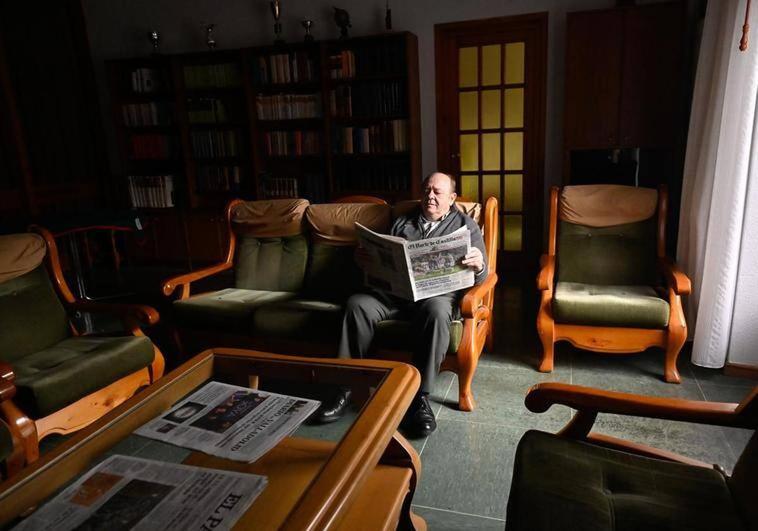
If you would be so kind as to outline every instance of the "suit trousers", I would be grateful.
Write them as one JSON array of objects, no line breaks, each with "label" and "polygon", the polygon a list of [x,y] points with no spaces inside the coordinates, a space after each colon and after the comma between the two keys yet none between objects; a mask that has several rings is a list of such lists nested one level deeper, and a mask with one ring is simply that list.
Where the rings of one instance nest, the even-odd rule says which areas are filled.
[{"label": "suit trousers", "polygon": [[367,358],[376,326],[381,321],[393,319],[409,319],[412,323],[413,335],[412,342],[408,347],[412,354],[412,363],[421,373],[421,392],[429,393],[433,387],[435,378],[448,349],[450,340],[450,326],[458,305],[459,295],[454,292],[414,302],[409,302],[381,292],[353,294],[347,301],[338,353],[339,358]]}]

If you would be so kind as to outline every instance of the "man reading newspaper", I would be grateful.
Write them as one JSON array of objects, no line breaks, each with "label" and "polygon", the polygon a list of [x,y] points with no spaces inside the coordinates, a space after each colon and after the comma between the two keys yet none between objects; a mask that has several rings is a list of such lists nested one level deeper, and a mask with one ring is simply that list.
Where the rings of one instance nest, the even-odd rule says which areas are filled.
[{"label": "man reading newspaper", "polygon": [[[407,301],[377,290],[353,295],[347,302],[338,353],[341,358],[355,357],[362,358],[367,355],[377,323],[402,315],[410,317],[414,322],[415,344],[409,346],[413,353],[412,363],[420,370],[422,380],[421,389],[405,416],[403,427],[410,436],[425,436],[436,430],[436,421],[428,400],[436,376],[449,345],[449,332],[451,321],[457,317],[463,290],[444,294],[413,302]],[[454,207],[456,196],[454,179],[445,173],[432,173],[423,182],[423,193],[418,210],[396,220],[389,234],[413,241],[450,234],[463,227],[470,231],[471,248],[460,263],[474,271],[476,284],[483,282],[488,274],[482,233],[474,220]],[[327,403],[319,412],[319,420],[329,423],[342,415],[349,401],[349,391],[343,388],[333,401]],[[355,258],[365,268],[367,258],[358,247]]]}]

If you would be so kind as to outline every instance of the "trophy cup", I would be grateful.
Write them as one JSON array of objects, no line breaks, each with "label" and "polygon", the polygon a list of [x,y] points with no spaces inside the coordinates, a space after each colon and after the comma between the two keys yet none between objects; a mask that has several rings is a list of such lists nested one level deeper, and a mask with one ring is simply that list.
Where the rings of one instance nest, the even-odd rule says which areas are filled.
[{"label": "trophy cup", "polygon": [[275,37],[274,44],[284,44],[284,41],[281,35],[282,31],[282,27],[279,21],[281,14],[281,5],[280,0],[271,0],[270,5],[271,11],[275,21],[274,25],[274,29]]},{"label": "trophy cup", "polygon": [[215,49],[217,43],[214,37],[213,33],[214,27],[215,29],[215,24],[205,24],[206,38],[206,43],[209,49],[211,50]]},{"label": "trophy cup", "polygon": [[160,33],[156,30],[152,30],[148,32],[148,37],[152,45],[153,50],[153,54],[159,54]]},{"label": "trophy cup", "polygon": [[310,34],[310,30],[313,24],[313,20],[307,19],[301,21],[301,24],[305,30],[305,34],[304,39],[305,42],[312,42],[314,41],[314,37]]}]

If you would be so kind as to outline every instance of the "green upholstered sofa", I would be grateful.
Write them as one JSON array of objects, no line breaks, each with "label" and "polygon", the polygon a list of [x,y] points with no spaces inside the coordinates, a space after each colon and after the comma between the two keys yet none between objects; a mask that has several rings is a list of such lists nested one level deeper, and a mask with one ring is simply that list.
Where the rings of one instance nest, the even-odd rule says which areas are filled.
[{"label": "green upholstered sofa", "polygon": [[[225,262],[167,280],[162,287],[165,295],[172,296],[178,288],[178,297],[173,304],[177,336],[187,354],[213,346],[249,348],[290,354],[335,356],[346,299],[363,288],[363,274],[354,262],[355,221],[380,232],[387,232],[394,215],[415,205],[408,203],[391,207],[383,202],[310,204],[301,198],[250,202],[232,201],[225,210],[229,229],[229,246]],[[484,283],[469,290],[461,303],[461,318],[452,324],[450,350],[442,369],[458,372],[460,381],[459,404],[462,409],[471,410],[474,406],[470,386],[479,356],[488,337],[492,337],[490,320],[496,276],[495,271],[497,227],[497,202],[491,198],[483,213],[477,205],[469,204],[467,211],[476,212],[481,219],[489,256],[490,278]],[[380,323],[374,343],[379,355],[406,351],[413,333],[407,321],[393,320]],[[195,294],[190,291],[193,283],[226,270],[234,270],[234,285],[225,289]]]},{"label": "green upholstered sofa", "polygon": [[[5,378],[15,384],[15,397],[0,404],[3,420],[18,429],[24,443],[26,463],[37,460],[39,440],[53,433],[66,434],[86,426],[162,375],[164,363],[161,353],[141,331],[139,322],[156,323],[159,315],[152,308],[141,306],[103,304],[75,299],[63,278],[53,234],[37,226],[34,233],[0,236],[0,367]],[[81,336],[68,316],[80,311],[93,312],[104,311],[114,313],[122,318],[127,332],[121,336]]]},{"label": "green upholstered sofa", "polygon": [[542,267],[537,282],[542,297],[536,325],[544,349],[539,371],[548,372],[553,368],[553,344],[564,339],[581,348],[611,354],[643,351],[651,346],[665,349],[664,376],[666,381],[677,383],[681,380],[675,362],[688,335],[680,297],[690,292],[690,281],[665,255],[665,239],[667,208],[667,194],[664,186],[660,190],[613,185],[586,185],[551,189],[548,251],[541,259]]},{"label": "green upholstered sofa", "polygon": [[[527,408],[535,412],[544,412],[553,404],[562,404],[577,410],[574,420],[558,435],[528,430],[517,447],[506,519],[506,531],[536,531],[560,529],[570,531],[659,530],[664,531],[758,530],[758,436],[754,431],[758,425],[758,386],[739,404],[704,402],[632,395],[563,384],[539,384],[531,389],[526,399]],[[657,449],[590,432],[597,413],[611,413],[750,429],[754,432],[729,477],[721,468]]]}]

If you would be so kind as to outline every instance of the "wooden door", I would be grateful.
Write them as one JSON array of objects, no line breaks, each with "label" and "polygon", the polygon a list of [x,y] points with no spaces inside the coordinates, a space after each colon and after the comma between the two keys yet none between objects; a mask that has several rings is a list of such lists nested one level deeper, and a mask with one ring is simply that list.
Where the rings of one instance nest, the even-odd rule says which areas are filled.
[{"label": "wooden door", "polygon": [[456,176],[459,194],[470,200],[484,201],[491,196],[498,198],[500,231],[498,268],[531,273],[535,271],[542,241],[542,213],[544,153],[545,90],[547,13],[439,25],[435,26],[438,165],[440,170]]}]

